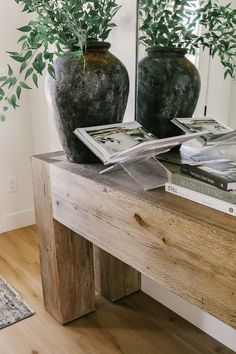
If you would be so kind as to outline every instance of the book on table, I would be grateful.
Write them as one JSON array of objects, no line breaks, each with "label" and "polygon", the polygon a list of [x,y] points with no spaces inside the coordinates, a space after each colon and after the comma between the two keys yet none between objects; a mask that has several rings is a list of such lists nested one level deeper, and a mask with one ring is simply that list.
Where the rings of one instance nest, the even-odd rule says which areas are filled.
[{"label": "book on table", "polygon": [[169,182],[176,186],[183,187],[191,191],[197,192],[203,194],[207,197],[207,196],[215,198],[232,204],[236,204],[236,190],[225,191],[214,186],[197,179],[193,178],[181,173],[178,172],[171,174]]},{"label": "book on table", "polygon": [[220,160],[215,160],[185,164],[180,165],[180,171],[185,174],[197,179],[201,180],[209,184],[219,188],[223,190],[232,190],[236,189],[236,161],[225,159],[218,159]]},{"label": "book on table", "polygon": [[236,204],[234,203],[230,203],[205,194],[196,191],[170,182],[166,182],[168,183],[165,183],[165,191],[166,191],[177,196],[187,199],[200,204],[214,209],[231,215],[236,216]]},{"label": "book on table", "polygon": [[227,138],[227,134],[231,133],[234,130],[222,123],[212,118],[208,117],[198,117],[194,118],[176,118],[172,119],[172,123],[173,123],[186,133],[190,133],[203,132],[197,139],[203,144],[208,145],[212,145],[217,143],[218,139],[225,137]]},{"label": "book on table", "polygon": [[172,147],[176,146],[199,136],[203,132],[199,132],[160,139],[159,139],[142,127],[138,122],[134,121],[135,122],[130,122],[107,125],[79,128],[75,129],[74,133],[103,163],[105,165],[118,163],[130,160],[140,159],[157,155],[162,152],[168,151]]},{"label": "book on table", "polygon": [[168,192],[178,196],[223,212],[232,215],[236,216],[236,190],[223,190],[216,187],[203,181],[191,177],[179,172],[175,172],[169,177],[169,181],[165,185],[165,190]]}]

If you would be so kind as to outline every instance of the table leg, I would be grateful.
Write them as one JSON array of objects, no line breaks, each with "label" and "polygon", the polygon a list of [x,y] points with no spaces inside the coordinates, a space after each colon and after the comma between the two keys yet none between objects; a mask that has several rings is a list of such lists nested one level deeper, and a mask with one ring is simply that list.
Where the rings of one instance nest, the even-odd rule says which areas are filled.
[{"label": "table leg", "polygon": [[133,268],[116,258],[111,255],[105,251],[99,248],[94,246],[94,252],[95,274],[95,284],[96,290],[102,294],[105,297],[111,301],[115,301],[125,297],[131,294],[140,290],[141,286],[141,274]]},{"label": "table leg", "polygon": [[66,323],[95,310],[95,292],[93,262],[93,248],[91,243],[55,220],[53,218],[51,199],[50,178],[47,164],[33,158],[32,163],[36,217],[38,229],[40,246],[40,261],[45,308],[62,324]]}]

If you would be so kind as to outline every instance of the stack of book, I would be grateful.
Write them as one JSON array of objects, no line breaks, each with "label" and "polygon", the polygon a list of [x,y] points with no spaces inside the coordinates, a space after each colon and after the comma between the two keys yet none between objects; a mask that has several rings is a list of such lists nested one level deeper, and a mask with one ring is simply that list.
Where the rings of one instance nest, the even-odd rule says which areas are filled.
[{"label": "stack of book", "polygon": [[[194,161],[180,164],[180,172],[172,174],[169,181],[166,183],[165,188],[166,191],[179,196],[196,202],[226,213],[236,216],[236,160],[228,159],[223,157],[219,158],[210,159],[211,155],[209,152],[206,156],[205,161],[198,162]],[[216,147],[211,150],[215,154]],[[212,138],[211,144],[214,140]]]},{"label": "stack of book", "polygon": [[171,174],[170,181],[165,184],[165,189],[166,191],[179,196],[213,208],[220,211],[236,216],[236,163],[232,161],[222,161],[214,161],[216,167],[229,165],[234,166],[234,172],[231,174],[225,174],[214,171],[213,173],[213,162],[211,162],[211,167],[206,163],[199,165],[191,165],[185,164],[180,167],[182,172]]}]

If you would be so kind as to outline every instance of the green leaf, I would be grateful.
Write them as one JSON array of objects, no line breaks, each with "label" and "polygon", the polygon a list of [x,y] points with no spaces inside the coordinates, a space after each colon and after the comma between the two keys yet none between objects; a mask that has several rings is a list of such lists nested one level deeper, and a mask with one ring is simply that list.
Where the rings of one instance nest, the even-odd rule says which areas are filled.
[{"label": "green leaf", "polygon": [[24,58],[25,61],[31,58],[32,56],[32,51],[31,50],[27,52]]},{"label": "green leaf", "polygon": [[32,28],[30,27],[32,26],[25,26],[18,28],[19,31],[24,32],[30,32]]},{"label": "green leaf", "polygon": [[24,71],[27,66],[27,62],[23,62],[20,67],[20,74]]},{"label": "green leaf", "polygon": [[34,61],[33,64],[32,63],[34,69],[40,74],[42,74],[41,68],[37,61]]},{"label": "green leaf", "polygon": [[34,73],[32,77],[34,83],[37,88],[38,86],[38,77],[36,73]]},{"label": "green leaf", "polygon": [[12,76],[13,75],[13,71],[10,65],[8,63],[8,76]]},{"label": "green leaf", "polygon": [[55,79],[56,79],[56,75],[55,70],[53,66],[54,65],[48,64],[48,71],[49,75]]},{"label": "green leaf", "polygon": [[25,89],[30,89],[32,88],[28,86],[25,82],[21,81],[20,82],[20,86]]},{"label": "green leaf", "polygon": [[7,100],[10,105],[13,106],[14,110],[17,106],[16,101],[16,97],[17,96],[13,95],[9,97],[8,96]]},{"label": "green leaf", "polygon": [[12,52],[8,51],[6,52],[12,56],[18,56],[18,53],[16,52]]},{"label": "green leaf", "polygon": [[3,123],[5,120],[5,116],[3,115],[2,114],[0,118]]},{"label": "green leaf", "polygon": [[74,56],[81,57],[83,55],[83,51],[81,50],[76,50],[78,51],[73,51],[71,54]]},{"label": "green leaf", "polygon": [[21,94],[22,90],[21,86],[17,86],[16,92],[18,100],[19,99],[20,99]]},{"label": "green leaf", "polygon": [[16,83],[17,81],[16,77],[11,77],[8,79],[10,80],[9,83],[8,89],[9,88],[13,87]]},{"label": "green leaf", "polygon": [[27,35],[24,35],[20,37],[17,43],[19,43],[24,40],[27,39]]},{"label": "green leaf", "polygon": [[27,80],[27,79],[33,72],[34,71],[33,68],[29,68],[26,72],[25,76],[25,80]]},{"label": "green leaf", "polygon": [[21,63],[25,61],[24,57],[18,56],[11,56],[12,59],[16,61]]},{"label": "green leaf", "polygon": [[3,82],[4,83],[0,86],[3,87],[11,83],[11,77],[9,77]]}]

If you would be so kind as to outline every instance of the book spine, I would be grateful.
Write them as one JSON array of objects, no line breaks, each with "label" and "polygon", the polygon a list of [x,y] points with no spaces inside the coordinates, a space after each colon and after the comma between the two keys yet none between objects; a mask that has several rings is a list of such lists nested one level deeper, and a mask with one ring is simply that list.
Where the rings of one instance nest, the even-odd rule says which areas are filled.
[{"label": "book spine", "polygon": [[227,191],[227,182],[223,181],[222,180],[207,172],[202,170],[199,170],[197,166],[185,164],[184,164],[180,166],[180,171],[185,174],[192,177],[197,179],[214,186],[220,189]]},{"label": "book spine", "polygon": [[169,182],[165,184],[165,191],[166,191],[173,194],[187,199],[209,207],[214,209],[231,215],[236,216],[236,205],[226,202],[217,199],[198,192],[196,192],[178,185]]},{"label": "book spine", "polygon": [[176,173],[171,175],[170,183],[171,182],[172,183],[197,192],[213,197],[217,199],[231,203],[236,204],[236,193],[232,195],[232,192],[223,190],[199,180],[189,177],[188,176],[183,174]]}]

